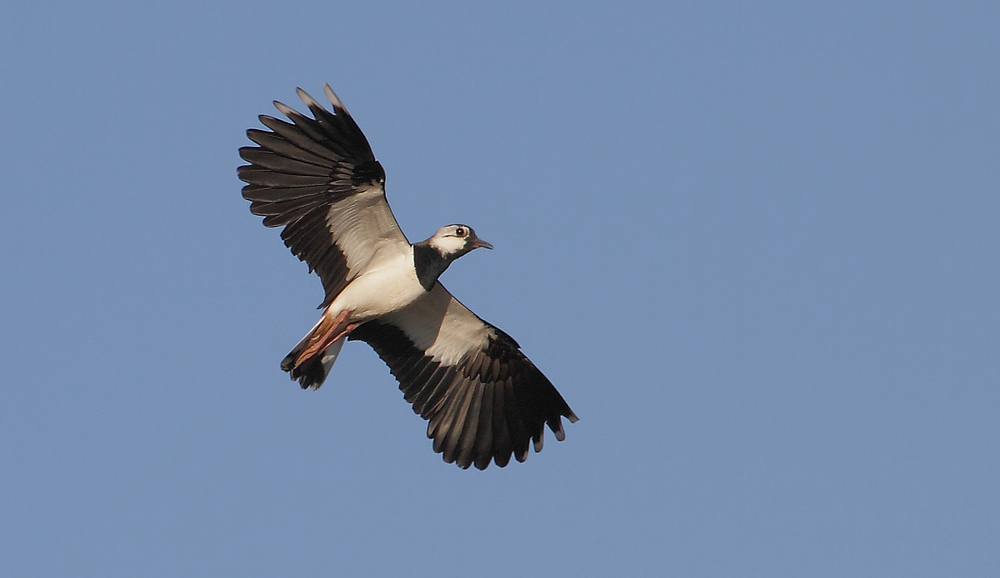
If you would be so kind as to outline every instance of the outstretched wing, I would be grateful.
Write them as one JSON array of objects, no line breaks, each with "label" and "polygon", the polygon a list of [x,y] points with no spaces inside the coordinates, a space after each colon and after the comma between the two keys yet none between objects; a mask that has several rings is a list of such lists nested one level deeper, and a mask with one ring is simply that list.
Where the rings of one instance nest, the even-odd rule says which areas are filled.
[{"label": "outstretched wing", "polygon": [[407,251],[409,244],[399,227],[385,198],[385,175],[362,132],[329,86],[323,86],[334,113],[330,113],[300,88],[296,92],[314,116],[310,118],[277,101],[274,106],[293,122],[287,122],[264,114],[258,118],[270,131],[250,129],[246,135],[259,146],[240,148],[240,156],[251,164],[239,167],[237,176],[248,184],[243,189],[243,197],[251,201],[251,212],[264,217],[264,226],[284,227],[281,237],[294,254],[307,263],[321,278],[326,294],[322,307],[328,305],[347,284],[387,251]]},{"label": "outstretched wing", "polygon": [[500,467],[507,465],[512,453],[519,462],[527,459],[529,442],[533,440],[536,453],[542,449],[544,426],[548,425],[560,442],[565,438],[560,417],[576,422],[577,418],[553,385],[520,350],[519,345],[507,334],[480,319],[451,295],[441,284],[437,283],[427,296],[395,314],[360,325],[349,338],[368,342],[387,364],[414,411],[429,421],[427,435],[432,438],[434,451],[442,453],[445,461],[466,468],[472,465],[484,470],[492,460]]}]

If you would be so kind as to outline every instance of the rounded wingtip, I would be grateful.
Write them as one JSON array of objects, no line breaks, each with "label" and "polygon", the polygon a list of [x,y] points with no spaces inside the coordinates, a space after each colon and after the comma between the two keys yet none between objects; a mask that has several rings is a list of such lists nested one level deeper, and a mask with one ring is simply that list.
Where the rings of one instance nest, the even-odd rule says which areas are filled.
[{"label": "rounded wingtip", "polygon": [[286,116],[290,118],[296,112],[292,108],[279,101],[275,100],[273,104],[277,110]]},{"label": "rounded wingtip", "polygon": [[327,97],[331,103],[335,108],[343,109],[345,108],[342,102],[332,89],[328,83],[324,83],[324,91]]},{"label": "rounded wingtip", "polygon": [[315,106],[320,107],[317,101],[310,96],[306,91],[299,87],[296,87],[296,92],[299,98],[308,106]]}]

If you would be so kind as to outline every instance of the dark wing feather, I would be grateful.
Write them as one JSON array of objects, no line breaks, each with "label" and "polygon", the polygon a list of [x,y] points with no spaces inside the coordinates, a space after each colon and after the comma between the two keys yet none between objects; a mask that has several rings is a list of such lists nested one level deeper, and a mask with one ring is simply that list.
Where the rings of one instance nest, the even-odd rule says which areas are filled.
[{"label": "dark wing feather", "polygon": [[322,306],[328,305],[344,287],[370,263],[377,252],[387,247],[397,250],[408,248],[408,242],[400,230],[385,199],[384,173],[364,135],[329,86],[324,86],[334,112],[326,110],[300,88],[297,92],[314,116],[310,118],[276,101],[275,105],[292,123],[262,115],[259,120],[271,131],[249,129],[246,135],[259,146],[240,148],[240,156],[251,164],[238,167],[239,178],[247,183],[242,195],[251,202],[251,213],[264,217],[264,224],[269,227],[284,227],[281,237],[294,254],[307,263],[321,278],[326,294]]},{"label": "dark wing feather", "polygon": [[512,455],[519,461],[525,461],[532,441],[536,452],[542,450],[543,432],[546,423],[560,441],[564,438],[561,417],[574,422],[578,419],[552,384],[520,350],[519,345],[507,334],[480,319],[456,300],[438,282],[428,296],[399,313],[363,324],[351,334],[350,339],[368,342],[387,364],[399,383],[405,399],[412,404],[414,411],[428,421],[428,437],[434,440],[434,451],[442,453],[445,461],[467,468],[471,465],[484,470],[492,461],[504,468]]}]

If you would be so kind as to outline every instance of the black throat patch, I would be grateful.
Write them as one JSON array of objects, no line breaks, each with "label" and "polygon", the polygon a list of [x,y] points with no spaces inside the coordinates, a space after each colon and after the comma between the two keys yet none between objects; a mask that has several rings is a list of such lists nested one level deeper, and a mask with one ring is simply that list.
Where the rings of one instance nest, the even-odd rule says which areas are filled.
[{"label": "black throat patch", "polygon": [[427,291],[431,291],[436,281],[439,277],[448,267],[453,259],[449,259],[432,247],[426,242],[421,242],[413,245],[414,264],[417,277],[423,288]]}]

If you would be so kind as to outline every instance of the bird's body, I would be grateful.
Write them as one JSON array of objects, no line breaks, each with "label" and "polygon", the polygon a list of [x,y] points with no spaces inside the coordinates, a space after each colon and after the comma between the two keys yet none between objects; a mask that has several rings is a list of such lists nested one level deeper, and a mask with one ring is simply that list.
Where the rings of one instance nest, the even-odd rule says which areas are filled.
[{"label": "bird's body", "polygon": [[251,211],[263,217],[266,226],[284,226],[282,237],[289,248],[319,274],[326,291],[321,318],[280,364],[304,388],[320,388],[347,338],[367,341],[390,367],[413,410],[429,421],[427,433],[447,461],[483,469],[492,461],[503,468],[512,454],[521,462],[526,458],[529,439],[539,452],[545,423],[561,441],[564,436],[560,418],[577,419],[553,386],[522,353],[514,340],[464,307],[437,280],[455,259],[479,247],[493,248],[466,225],[446,225],[425,241],[411,245],[398,227],[384,196],[384,171],[373,155],[365,137],[328,85],[324,87],[335,113],[328,112],[300,89],[298,94],[314,114],[313,120],[276,101],[275,106],[292,120],[292,124],[264,115],[259,118],[272,132],[249,129],[248,136],[260,146],[240,148],[241,156],[252,164],[240,167],[244,198],[252,201]]},{"label": "bird's body", "polygon": [[406,252],[395,252],[369,265],[360,276],[349,283],[336,297],[327,310],[333,316],[345,310],[352,311],[348,320],[359,323],[394,313],[412,303],[427,293],[418,280],[413,263],[413,250],[410,246]]}]

